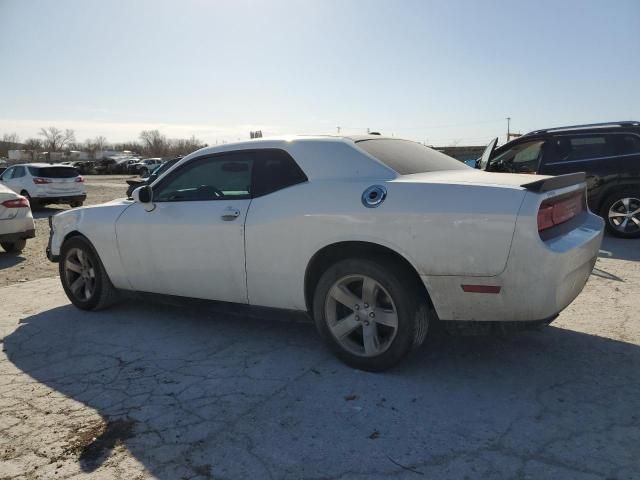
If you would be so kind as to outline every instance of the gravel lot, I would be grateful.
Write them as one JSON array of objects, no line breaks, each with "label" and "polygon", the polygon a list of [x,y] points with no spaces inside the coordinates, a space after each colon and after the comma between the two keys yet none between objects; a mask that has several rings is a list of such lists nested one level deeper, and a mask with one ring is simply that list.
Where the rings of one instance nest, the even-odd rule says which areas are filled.
[{"label": "gravel lot", "polygon": [[[339,363],[323,347],[310,323],[275,315],[271,319],[222,312],[210,305],[171,305],[131,300],[104,312],[85,313],[70,306],[59,285],[54,265],[45,260],[46,218],[37,220],[39,238],[30,244],[23,261],[10,261],[1,253],[0,270],[4,287],[0,287],[0,479],[210,479],[263,478],[286,479],[419,479],[638,479],[640,462],[640,242],[605,238],[600,258],[585,290],[550,328],[508,336],[451,337],[444,335],[432,336],[425,346],[398,368],[380,375],[356,371]],[[96,177],[88,180],[89,203],[109,200],[124,193],[122,177]]]},{"label": "gravel lot", "polygon": [[[58,274],[58,265],[48,261],[45,252],[49,236],[48,217],[69,207],[65,205],[52,205],[46,208],[39,209],[33,212],[36,226],[36,237],[27,241],[27,247],[20,256],[6,254],[0,247],[0,269],[2,273],[0,277],[0,286],[42,278],[52,277]],[[87,198],[85,205],[89,205],[102,203],[125,196],[127,186],[124,180],[137,176],[125,175],[85,175]]]}]

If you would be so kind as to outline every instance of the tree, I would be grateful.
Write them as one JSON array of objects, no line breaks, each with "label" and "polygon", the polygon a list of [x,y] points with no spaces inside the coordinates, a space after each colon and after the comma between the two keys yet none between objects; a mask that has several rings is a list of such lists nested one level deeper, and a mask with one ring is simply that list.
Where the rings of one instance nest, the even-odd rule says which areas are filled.
[{"label": "tree", "polygon": [[148,155],[159,156],[164,156],[167,151],[168,151],[169,143],[165,135],[161,134],[158,130],[145,130],[140,133],[139,137],[143,144],[143,149]]},{"label": "tree", "polygon": [[4,134],[2,138],[2,141],[10,144],[18,144],[20,141],[19,136],[14,132],[15,133],[8,134]]},{"label": "tree", "polygon": [[186,155],[190,153],[206,146],[206,145],[194,136],[192,136],[188,139],[173,139],[169,141],[169,148],[168,152],[171,156]]},{"label": "tree", "polygon": [[42,141],[37,138],[28,138],[24,143],[26,151],[30,153],[32,161],[35,161],[38,153],[42,150]]},{"label": "tree", "polygon": [[56,152],[62,150],[71,143],[75,142],[75,132],[71,129],[66,129],[64,132],[55,127],[50,127],[46,128],[41,128],[39,135],[44,136],[44,147],[47,148],[49,152]]},{"label": "tree", "polygon": [[96,151],[100,151],[104,150],[107,146],[107,139],[103,136],[97,136],[93,141]]}]

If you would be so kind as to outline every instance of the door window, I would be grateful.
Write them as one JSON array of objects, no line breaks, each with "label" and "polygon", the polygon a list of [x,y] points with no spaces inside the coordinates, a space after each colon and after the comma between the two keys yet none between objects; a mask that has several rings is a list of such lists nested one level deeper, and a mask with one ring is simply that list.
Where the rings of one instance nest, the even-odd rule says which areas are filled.
[{"label": "door window", "polygon": [[25,176],[25,167],[19,166],[17,167],[15,167],[12,178],[20,178]]},{"label": "door window", "polygon": [[305,182],[308,180],[304,173],[289,154],[283,150],[273,149],[264,149],[256,152],[256,162],[254,171],[253,196],[258,197],[283,189],[290,186]]},{"label": "door window", "polygon": [[15,169],[16,168],[12,167],[10,168],[9,168],[4,172],[0,178],[4,181],[11,179],[14,171]]},{"label": "door window", "polygon": [[505,151],[499,154],[491,160],[491,166],[490,170],[495,171],[530,173],[535,173],[538,168],[540,156],[544,142],[544,140],[532,140],[534,141],[520,143]]},{"label": "door window", "polygon": [[590,159],[614,155],[614,150],[611,135],[601,134],[586,134],[588,135],[564,136],[558,136],[553,139],[552,150],[553,162],[564,162]]},{"label": "door window", "polygon": [[615,139],[616,141],[616,153],[622,155],[629,155],[636,154],[640,153],[640,136],[632,134],[623,134],[621,135],[616,135]]},{"label": "door window", "polygon": [[162,202],[181,201],[200,201],[251,198],[251,182],[253,162],[253,153],[234,153],[196,159],[188,163],[167,177],[154,191],[154,201]]}]

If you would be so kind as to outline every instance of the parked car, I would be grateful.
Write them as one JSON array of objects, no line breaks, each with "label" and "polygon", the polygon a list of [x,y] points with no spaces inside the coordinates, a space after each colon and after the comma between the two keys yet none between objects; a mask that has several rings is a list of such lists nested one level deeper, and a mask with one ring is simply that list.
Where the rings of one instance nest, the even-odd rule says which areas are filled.
[{"label": "parked car", "polygon": [[162,158],[150,158],[129,164],[126,170],[130,173],[134,173],[138,174],[143,177],[146,177],[152,172],[163,164]]},{"label": "parked car", "polygon": [[26,197],[33,208],[50,204],[67,204],[73,207],[81,207],[86,197],[84,179],[74,167],[57,164],[34,163],[10,166],[0,177],[0,181],[15,192]]},{"label": "parked car", "polygon": [[83,175],[91,173],[93,171],[95,164],[95,162],[91,161],[76,161],[71,163],[71,164],[79,173]]},{"label": "parked car", "polygon": [[547,177],[482,172],[415,142],[371,135],[359,137],[296,137],[257,140],[202,149],[187,156],[148,185],[134,190],[133,199],[59,213],[52,218],[48,258],[59,263],[61,283],[70,301],[80,309],[97,310],[114,302],[119,290],[131,290],[309,312],[329,347],[348,365],[372,371],[389,368],[422,343],[431,321],[464,321],[548,323],[580,293],[595,263],[603,235],[603,221],[586,208],[584,174]]},{"label": "parked car", "polygon": [[0,175],[8,168],[4,166],[0,166]]},{"label": "parked car", "polygon": [[532,173],[548,175],[558,175],[576,172],[586,172],[589,208],[604,218],[609,232],[616,236],[626,238],[640,238],[640,122],[630,121],[562,127],[533,131],[498,148],[488,148],[479,166],[490,172]]},{"label": "parked car", "polygon": [[150,185],[164,172],[180,160],[183,156],[180,156],[173,159],[167,161],[157,168],[147,177],[143,179],[129,179],[125,181],[128,185],[126,194],[128,198],[132,198],[132,194],[135,189],[141,186],[146,185]]},{"label": "parked car", "polygon": [[19,253],[25,248],[27,239],[35,237],[35,227],[29,203],[25,197],[17,194],[4,185],[0,184],[0,247],[10,253]]},{"label": "parked car", "polygon": [[128,172],[128,165],[139,162],[139,159],[126,156],[116,156],[110,157],[97,161],[94,168],[97,174],[122,174]]}]

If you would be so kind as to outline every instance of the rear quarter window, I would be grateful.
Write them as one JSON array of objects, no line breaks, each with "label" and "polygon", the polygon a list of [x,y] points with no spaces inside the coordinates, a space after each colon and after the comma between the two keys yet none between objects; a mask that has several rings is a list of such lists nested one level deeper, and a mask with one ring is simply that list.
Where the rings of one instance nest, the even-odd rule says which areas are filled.
[{"label": "rear quarter window", "polygon": [[383,163],[401,175],[406,175],[436,171],[469,169],[470,167],[455,159],[416,142],[396,139],[371,139],[356,142],[357,146]]},{"label": "rear quarter window", "polygon": [[51,178],[73,178],[79,176],[79,172],[75,168],[71,167],[28,167],[31,175],[38,177]]}]

